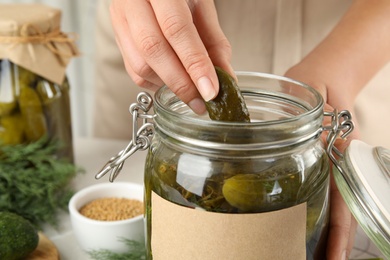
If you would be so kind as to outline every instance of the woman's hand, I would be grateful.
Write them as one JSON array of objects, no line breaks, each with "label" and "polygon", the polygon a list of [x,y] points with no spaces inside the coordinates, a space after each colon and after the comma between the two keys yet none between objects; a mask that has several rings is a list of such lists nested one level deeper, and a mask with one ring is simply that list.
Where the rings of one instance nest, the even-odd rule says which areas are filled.
[{"label": "woman's hand", "polygon": [[[335,183],[332,172],[331,172],[330,195],[330,224],[327,242],[326,255],[325,259],[347,259],[352,249],[354,242],[357,223],[343,199]],[[315,73],[310,67],[315,64],[304,63],[304,62],[291,68],[286,74],[285,76],[307,83],[321,93],[326,103],[324,109],[326,112],[334,112],[334,107],[329,104],[328,95],[328,91],[332,92],[331,88],[325,83],[321,82],[323,75],[321,72]],[[347,140],[340,139],[336,141],[336,146],[340,151],[344,151],[349,144],[351,140],[359,137],[358,129],[356,125],[354,130],[347,138]],[[339,96],[347,95],[344,99],[339,99],[344,101],[337,105],[338,110],[349,110],[353,115],[353,102],[348,98],[348,93],[344,90],[340,88]],[[323,125],[330,125],[330,119],[325,117]],[[322,137],[325,144],[326,144],[325,138],[328,132],[324,132]],[[330,167],[332,170],[332,164],[329,160]]]},{"label": "woman's hand", "polygon": [[214,69],[214,65],[222,67],[233,75],[233,70],[230,65],[231,48],[219,25],[213,0],[205,0],[199,1],[193,0],[112,0],[110,8],[111,17],[118,45],[121,50],[127,72],[137,85],[154,91],[165,84],[182,100],[186,103],[198,114],[205,112],[204,100],[209,101],[217,95],[219,88],[218,80]]},{"label": "woman's hand", "polygon": [[[111,0],[111,15],[118,45],[121,51],[127,71],[137,85],[154,90],[165,84],[197,113],[203,113],[205,109],[204,102],[214,98],[218,92],[218,81],[213,65],[219,66],[234,76],[230,63],[231,48],[219,25],[213,0]],[[377,72],[390,60],[390,36],[389,32],[390,24],[389,14],[390,10],[390,0],[355,0],[350,9],[331,33],[310,53],[302,61],[287,72],[286,76],[305,82],[315,88],[321,93],[329,107],[353,112],[354,100],[358,93]],[[327,259],[347,259],[353,243],[356,226],[356,222],[349,211],[332,179],[331,186],[331,211],[330,228],[327,249]],[[355,129],[350,139],[359,137],[358,130]],[[337,144],[341,152],[348,142]]]},{"label": "woman's hand", "polygon": [[[353,107],[357,94],[390,59],[390,36],[388,32],[390,28],[390,1],[380,0],[367,1],[363,0],[355,0],[348,11],[343,17],[339,23],[325,39],[299,63],[291,68],[285,75],[306,83],[318,90],[322,95],[327,105],[324,109],[332,111],[335,107],[338,111],[348,110],[353,114]],[[333,178],[331,178],[330,207],[331,207],[330,228],[328,238],[326,259],[347,259],[352,248],[357,224],[347,207],[336,186]],[[336,143],[337,148],[343,152],[348,145],[351,139],[359,138],[359,131],[355,120],[355,129],[346,141]]]}]

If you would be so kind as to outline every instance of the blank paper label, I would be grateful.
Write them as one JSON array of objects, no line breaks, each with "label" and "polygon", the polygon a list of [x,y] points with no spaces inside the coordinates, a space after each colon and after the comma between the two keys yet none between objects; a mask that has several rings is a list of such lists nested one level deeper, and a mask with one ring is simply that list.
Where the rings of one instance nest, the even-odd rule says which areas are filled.
[{"label": "blank paper label", "polygon": [[190,260],[236,260],[283,259],[293,260],[306,259],[306,203],[285,209],[266,213],[238,214],[214,213],[180,206],[164,199],[152,191],[152,230],[151,243],[154,260]]}]

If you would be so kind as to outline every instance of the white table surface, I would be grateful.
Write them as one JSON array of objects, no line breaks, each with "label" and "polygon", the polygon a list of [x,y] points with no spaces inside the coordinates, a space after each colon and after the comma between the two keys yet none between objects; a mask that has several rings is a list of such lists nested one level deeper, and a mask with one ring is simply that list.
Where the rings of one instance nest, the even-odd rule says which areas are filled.
[{"label": "white table surface", "polygon": [[[76,191],[87,186],[103,182],[108,182],[108,175],[99,180],[95,180],[95,175],[110,158],[126,147],[127,142],[116,140],[85,138],[76,138],[74,142],[75,158],[76,164],[84,169],[85,173],[78,175],[74,181],[73,186]],[[60,225],[56,230],[49,226],[44,229],[45,233],[54,243],[57,247],[61,256],[61,260],[89,260],[89,255],[80,248],[73,233],[68,213],[64,212],[59,215],[60,221]],[[121,173],[115,181],[129,181],[143,184],[144,163],[147,151],[138,151],[127,160]],[[382,256],[380,252],[359,227],[356,236],[355,245],[350,256],[351,259],[362,259]]]}]

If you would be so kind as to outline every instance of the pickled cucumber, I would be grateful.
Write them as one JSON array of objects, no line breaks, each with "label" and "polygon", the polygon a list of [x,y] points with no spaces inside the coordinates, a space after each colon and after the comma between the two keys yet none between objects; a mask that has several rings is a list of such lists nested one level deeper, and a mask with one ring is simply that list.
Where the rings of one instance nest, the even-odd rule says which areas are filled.
[{"label": "pickled cucumber", "polygon": [[243,97],[237,84],[233,77],[232,77],[226,72],[219,67],[215,67],[217,74],[219,82],[219,90],[218,95],[214,99],[209,101],[205,103],[210,119],[219,121],[240,122],[250,122],[250,116]]},{"label": "pickled cucumber", "polygon": [[259,210],[265,204],[267,195],[265,187],[263,181],[259,175],[253,174],[238,174],[226,180],[223,186],[222,191],[223,195],[228,203],[233,206],[245,212],[255,212]]},{"label": "pickled cucumber", "polygon": [[17,106],[17,102],[16,101],[13,101],[9,102],[0,102],[0,117],[10,115],[12,112]]},{"label": "pickled cucumber", "polygon": [[19,113],[14,113],[16,114],[0,117],[0,145],[13,145],[22,143],[24,138],[24,127],[22,117]]},{"label": "pickled cucumber", "polygon": [[261,212],[286,208],[297,204],[297,194],[301,186],[301,182],[299,170],[290,163],[285,162],[265,170],[260,173],[246,174],[238,174],[225,180],[222,191],[227,202],[232,206],[237,208],[241,211]]},{"label": "pickled cucumber", "polygon": [[36,141],[42,137],[47,134],[47,128],[42,106],[41,102],[37,93],[34,89],[26,85],[22,85],[20,89],[19,105],[25,128],[25,137],[28,142]]},{"label": "pickled cucumber", "polygon": [[21,86],[25,86],[34,87],[38,79],[38,76],[29,70],[26,69],[20,66],[17,67],[19,85]]},{"label": "pickled cucumber", "polygon": [[57,153],[58,156],[68,158],[73,158],[73,149],[71,144],[72,142],[71,115],[69,97],[69,86],[66,78],[62,85],[57,84],[40,77],[36,86],[36,91],[41,101],[46,120],[47,130],[51,139],[60,141],[62,146]]}]

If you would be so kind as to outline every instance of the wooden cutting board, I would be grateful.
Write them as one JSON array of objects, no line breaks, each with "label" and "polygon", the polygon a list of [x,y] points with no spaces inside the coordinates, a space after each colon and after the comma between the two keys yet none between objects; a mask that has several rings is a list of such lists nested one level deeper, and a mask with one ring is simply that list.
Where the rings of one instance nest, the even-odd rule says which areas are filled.
[{"label": "wooden cutting board", "polygon": [[48,239],[42,232],[39,232],[39,243],[35,251],[34,251],[25,259],[28,260],[59,260],[60,258],[59,252],[53,242]]}]

